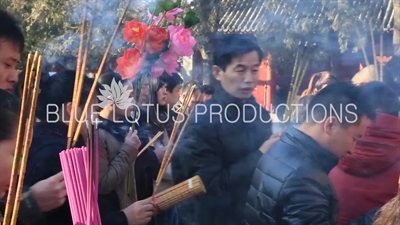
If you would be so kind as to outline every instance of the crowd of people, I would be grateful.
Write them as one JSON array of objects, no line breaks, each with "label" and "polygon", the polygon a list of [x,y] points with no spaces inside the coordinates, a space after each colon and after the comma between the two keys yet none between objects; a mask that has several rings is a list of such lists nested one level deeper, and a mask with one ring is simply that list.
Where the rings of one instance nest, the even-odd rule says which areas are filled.
[{"label": "crowd of people", "polygon": [[[178,74],[156,77],[148,76],[132,81],[124,79],[115,71],[104,71],[96,85],[99,94],[114,82],[121,83],[140,110],[140,117],[134,123],[126,119],[135,115],[135,106],[123,110],[111,103],[101,107],[89,107],[87,115],[99,115],[99,208],[103,225],[211,225],[392,225],[400,223],[400,196],[399,187],[400,163],[400,102],[395,90],[383,82],[373,81],[361,84],[341,81],[330,72],[321,72],[312,77],[309,88],[304,91],[298,102],[303,104],[292,115],[291,122],[280,132],[273,134],[270,113],[259,105],[252,95],[259,78],[259,69],[265,54],[254,39],[245,35],[234,34],[221,36],[213,56],[213,85],[202,85],[194,81],[185,84]],[[36,113],[37,122],[34,127],[25,176],[24,187],[18,219],[21,225],[73,225],[59,154],[67,145],[68,124],[70,119],[76,72],[61,69],[57,72],[47,71],[42,75]],[[9,185],[16,141],[20,111],[20,99],[24,78],[16,72],[24,49],[24,35],[15,19],[5,11],[0,11],[0,199],[0,224]],[[208,192],[192,198],[163,212],[158,212],[150,198],[154,191],[154,185],[174,126],[175,106],[186,98],[185,94],[191,86],[195,86],[190,109],[194,110],[179,142],[165,173],[158,192],[198,175]],[[94,81],[91,77],[85,77],[77,112],[81,114]],[[164,133],[139,157],[139,151],[159,132]],[[86,129],[82,129],[76,146],[86,146]],[[347,120],[340,119],[338,115],[326,113],[327,108],[341,113]],[[224,115],[213,112],[215,104],[224,110]],[[49,105],[57,106],[58,112],[49,113]],[[346,105],[354,105],[354,111],[343,111]],[[202,104],[202,112],[196,114],[197,106]],[[93,105],[99,103],[96,97],[90,100]],[[133,91],[140,83],[140,93]],[[136,185],[128,186],[133,177]]]}]

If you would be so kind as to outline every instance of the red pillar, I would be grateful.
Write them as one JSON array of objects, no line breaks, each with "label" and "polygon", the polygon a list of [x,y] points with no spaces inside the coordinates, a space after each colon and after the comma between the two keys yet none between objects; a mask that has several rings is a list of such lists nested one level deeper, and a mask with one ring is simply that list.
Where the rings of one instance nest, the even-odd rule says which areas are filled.
[{"label": "red pillar", "polygon": [[259,80],[256,88],[253,94],[256,99],[257,102],[261,105],[268,110],[271,110],[272,98],[274,87],[275,86],[272,79],[272,71],[270,67],[270,56],[269,56],[265,59],[264,59],[260,66],[259,71]]}]

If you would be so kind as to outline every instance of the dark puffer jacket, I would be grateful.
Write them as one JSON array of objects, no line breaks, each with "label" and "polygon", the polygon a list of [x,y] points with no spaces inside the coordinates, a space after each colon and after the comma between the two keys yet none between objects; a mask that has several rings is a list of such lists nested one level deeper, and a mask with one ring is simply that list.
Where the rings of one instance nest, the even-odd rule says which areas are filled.
[{"label": "dark puffer jacket", "polygon": [[338,160],[336,156],[322,147],[309,136],[293,127],[289,127],[282,135],[280,140],[260,159],[252,179],[245,210],[245,225],[287,225],[291,224],[300,225],[336,225],[336,220],[338,209],[338,203],[334,189],[328,177],[329,171],[337,164]]}]

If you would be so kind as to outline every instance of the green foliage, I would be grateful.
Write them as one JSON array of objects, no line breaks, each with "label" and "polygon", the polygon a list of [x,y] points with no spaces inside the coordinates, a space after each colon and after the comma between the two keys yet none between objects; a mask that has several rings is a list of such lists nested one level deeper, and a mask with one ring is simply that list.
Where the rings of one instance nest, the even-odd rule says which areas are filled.
[{"label": "green foliage", "polygon": [[[85,41],[90,33],[90,49],[88,59],[88,69],[91,70],[98,67],[118,21],[127,3],[127,0],[122,1],[106,0],[86,0],[86,6],[82,0],[0,0],[0,7],[5,8],[19,19],[26,38],[26,51],[23,58],[27,55],[28,52],[37,50],[42,53],[46,61],[50,63],[57,62],[67,68],[72,69],[76,68],[76,61],[80,40],[80,31],[85,8],[88,12],[88,17],[85,21],[94,21],[91,27],[92,32],[87,31],[85,35]],[[150,21],[147,15],[148,11],[155,15],[180,5],[184,8],[184,13],[189,12],[185,7],[186,1],[177,0],[175,3],[170,0],[145,0],[143,1],[132,1],[125,16],[125,20],[130,20],[135,19],[148,23]],[[114,58],[120,56],[126,48],[131,46],[123,40],[122,33],[123,25],[121,25],[112,45],[108,58]],[[183,14],[177,18],[176,24],[183,24],[184,20]],[[196,24],[196,14],[190,16],[191,25]],[[154,7],[158,8],[159,12],[154,12]],[[21,68],[25,65],[23,61]]]},{"label": "green foliage", "polygon": [[190,11],[188,12],[187,12],[184,19],[184,23],[186,28],[190,28],[194,26],[200,22],[200,19],[199,19],[194,11]]}]

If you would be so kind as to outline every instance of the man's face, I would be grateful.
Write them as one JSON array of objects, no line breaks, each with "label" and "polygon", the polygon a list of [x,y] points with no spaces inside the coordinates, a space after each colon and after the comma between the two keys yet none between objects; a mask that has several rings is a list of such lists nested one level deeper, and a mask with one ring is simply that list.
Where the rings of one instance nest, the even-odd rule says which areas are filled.
[{"label": "man's face", "polygon": [[180,84],[176,86],[175,86],[172,91],[172,92],[167,91],[167,104],[171,107],[176,104],[179,100],[180,96],[181,86]]},{"label": "man's face", "polygon": [[256,51],[254,51],[232,59],[231,63],[226,67],[225,71],[217,66],[213,66],[213,74],[216,79],[220,82],[225,91],[234,97],[243,100],[247,99],[251,97],[256,86],[259,78],[259,69],[261,60],[258,55]]},{"label": "man's face", "polygon": [[17,65],[20,60],[20,53],[18,47],[11,41],[0,39],[0,89],[4,89],[12,93],[14,84],[18,82]]},{"label": "man's face", "polygon": [[333,117],[325,121],[324,125],[324,129],[326,137],[327,138],[325,143],[328,145],[325,147],[329,149],[340,158],[349,154],[353,151],[357,140],[361,138],[370,122],[370,121],[365,115],[359,119],[359,123],[354,124],[350,124],[350,126],[346,127],[341,126],[337,118]]}]

